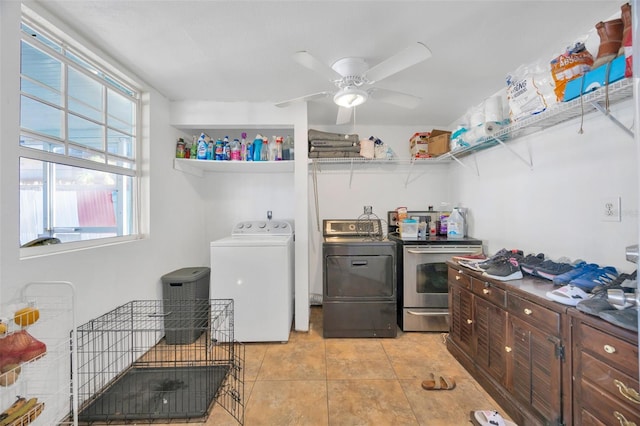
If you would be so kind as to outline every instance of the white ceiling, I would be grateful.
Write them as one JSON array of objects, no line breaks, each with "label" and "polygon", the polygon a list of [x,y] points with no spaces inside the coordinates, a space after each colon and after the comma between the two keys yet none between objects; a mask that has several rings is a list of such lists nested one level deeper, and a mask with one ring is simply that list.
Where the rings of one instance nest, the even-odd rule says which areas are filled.
[{"label": "white ceiling", "polygon": [[[42,6],[113,57],[171,100],[198,100],[276,102],[335,88],[330,81],[292,61],[292,53],[305,49],[328,65],[345,56],[359,57],[374,65],[415,42],[424,42],[434,54],[431,58],[381,81],[375,86],[413,94],[424,99],[418,108],[410,110],[371,100],[356,109],[357,124],[447,125],[462,116],[466,110],[504,87],[506,74],[523,64],[542,60],[543,64],[585,34],[591,33],[587,46],[596,56],[598,39],[593,28],[596,23],[619,13],[622,1],[513,1],[337,1],[91,0],[39,0]],[[330,125],[335,123],[337,108],[329,97],[309,103],[309,125]]]}]

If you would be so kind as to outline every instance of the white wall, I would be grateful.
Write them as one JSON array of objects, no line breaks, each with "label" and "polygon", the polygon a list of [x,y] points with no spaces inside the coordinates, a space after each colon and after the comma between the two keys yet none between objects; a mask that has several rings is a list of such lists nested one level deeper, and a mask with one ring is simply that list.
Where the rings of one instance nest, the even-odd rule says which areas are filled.
[{"label": "white wall", "polygon": [[[637,243],[638,227],[638,186],[636,145],[633,139],[601,113],[595,111],[584,118],[584,133],[579,135],[580,117],[534,134],[520,138],[507,144],[527,159],[530,151],[533,162],[532,170],[506,149],[498,146],[463,159],[469,168],[453,165],[451,193],[473,212],[469,230],[473,236],[484,240],[489,253],[493,253],[502,248],[519,248],[528,253],[543,253],[550,258],[568,257],[572,260],[581,259],[603,265],[612,265],[624,272],[632,272],[636,266],[625,260],[625,247]],[[622,222],[606,222],[601,220],[600,212],[604,197],[622,197]],[[612,114],[628,127],[633,125],[633,100],[612,106]],[[479,176],[474,173],[477,160]]]},{"label": "white wall", "polygon": [[[2,206],[0,220],[0,298],[3,304],[14,298],[19,288],[27,282],[42,280],[73,281],[77,291],[78,322],[82,323],[126,302],[136,299],[158,299],[161,294],[161,276],[179,267],[208,264],[208,254],[194,251],[203,237],[199,231],[204,225],[204,214],[197,208],[186,223],[175,206],[195,206],[201,203],[199,195],[186,181],[186,177],[172,168],[176,131],[169,126],[169,103],[152,89],[146,98],[151,107],[145,119],[143,134],[145,142],[143,163],[145,196],[144,208],[148,213],[146,227],[150,232],[143,239],[128,243],[20,260],[19,256],[18,211],[18,185],[19,85],[19,40],[20,2],[1,2],[0,6],[1,32],[0,97],[3,101],[0,111],[0,159],[2,163],[0,170],[0,198]],[[59,22],[55,22],[70,33],[79,36]]]},{"label": "white wall", "polygon": [[[284,129],[293,129],[287,133],[293,136],[297,154],[294,163],[294,173],[226,173],[208,172],[199,178],[188,178],[192,186],[199,191],[201,202],[195,206],[203,211],[206,223],[201,230],[208,254],[210,241],[228,236],[233,225],[240,220],[265,218],[268,210],[272,210],[274,219],[293,219],[296,231],[295,242],[295,330],[306,331],[309,327],[309,300],[308,233],[298,231],[307,229],[309,221],[307,207],[308,194],[305,177],[307,173],[307,162],[303,147],[306,143],[307,125],[306,104],[298,104],[285,108],[279,108],[267,103],[225,102],[209,101],[190,101],[171,103],[170,123],[187,136],[196,131],[204,131],[216,138],[219,131],[227,132],[230,128],[236,134],[246,131],[249,138],[259,132],[266,136],[276,135]],[[198,246],[197,250],[206,249]]]},{"label": "white wall", "polygon": [[[363,214],[364,205],[373,206],[373,213],[386,222],[387,212],[401,206],[405,206],[412,210],[426,210],[430,204],[437,208],[443,202],[458,202],[451,198],[449,191],[449,164],[434,165],[382,164],[354,164],[353,168],[348,164],[317,164],[317,211],[314,193],[314,183],[313,166],[310,166],[309,179],[310,253],[310,294],[322,294],[322,219],[355,219]],[[338,133],[357,133],[361,139],[367,139],[371,136],[375,136],[391,147],[399,159],[410,159],[409,140],[415,132],[423,132],[442,127],[428,125],[418,128],[399,126],[338,126],[326,127],[309,125],[313,129]]]}]

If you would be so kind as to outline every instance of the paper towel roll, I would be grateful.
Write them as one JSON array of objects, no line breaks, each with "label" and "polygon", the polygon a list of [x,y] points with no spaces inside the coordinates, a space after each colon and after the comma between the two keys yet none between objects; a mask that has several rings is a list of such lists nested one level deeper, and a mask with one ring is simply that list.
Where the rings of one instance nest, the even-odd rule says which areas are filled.
[{"label": "paper towel roll", "polygon": [[485,119],[484,108],[482,108],[474,107],[471,111],[469,119],[469,124],[471,128],[474,128],[481,125],[486,121]]},{"label": "paper towel roll", "polygon": [[503,110],[501,97],[497,96],[493,96],[486,99],[484,103],[484,113],[485,123],[494,122],[501,122],[503,119]]}]

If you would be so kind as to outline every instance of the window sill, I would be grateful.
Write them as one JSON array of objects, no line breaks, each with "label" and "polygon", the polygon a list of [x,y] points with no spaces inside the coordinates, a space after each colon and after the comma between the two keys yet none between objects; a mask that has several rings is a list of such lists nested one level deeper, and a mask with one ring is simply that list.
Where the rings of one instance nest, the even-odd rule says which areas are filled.
[{"label": "window sill", "polygon": [[146,237],[142,234],[122,237],[104,238],[92,240],[64,243],[33,247],[20,248],[19,257],[20,260],[25,260],[42,257],[80,251],[84,250],[128,243],[140,240]]}]

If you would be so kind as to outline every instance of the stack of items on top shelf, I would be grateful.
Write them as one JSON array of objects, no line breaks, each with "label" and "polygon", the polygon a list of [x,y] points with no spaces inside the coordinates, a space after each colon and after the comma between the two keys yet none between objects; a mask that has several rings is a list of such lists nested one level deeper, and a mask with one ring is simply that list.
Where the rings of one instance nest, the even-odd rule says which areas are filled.
[{"label": "stack of items on top shelf", "polygon": [[326,132],[312,129],[309,129],[308,134],[309,154],[309,158],[349,158],[360,157],[360,144],[358,134],[343,134]]},{"label": "stack of items on top shelf", "polygon": [[449,143],[451,132],[442,130],[433,129],[431,132],[427,132],[415,133],[410,139],[410,148],[411,158],[432,158],[449,152],[450,148]]},{"label": "stack of items on top shelf", "polygon": [[[516,122],[540,113],[559,103],[569,101],[601,87],[606,87],[611,83],[632,75],[632,34],[631,5],[625,2],[620,9],[620,17],[594,24],[599,40],[599,45],[590,47],[591,38],[587,35],[582,36],[570,46],[550,60],[542,60],[522,65],[506,76],[506,87],[496,95],[488,98],[479,105],[469,109],[455,128],[451,138],[451,152],[480,144],[493,138],[497,131],[511,122]],[[500,101],[504,107],[499,106]]]}]

